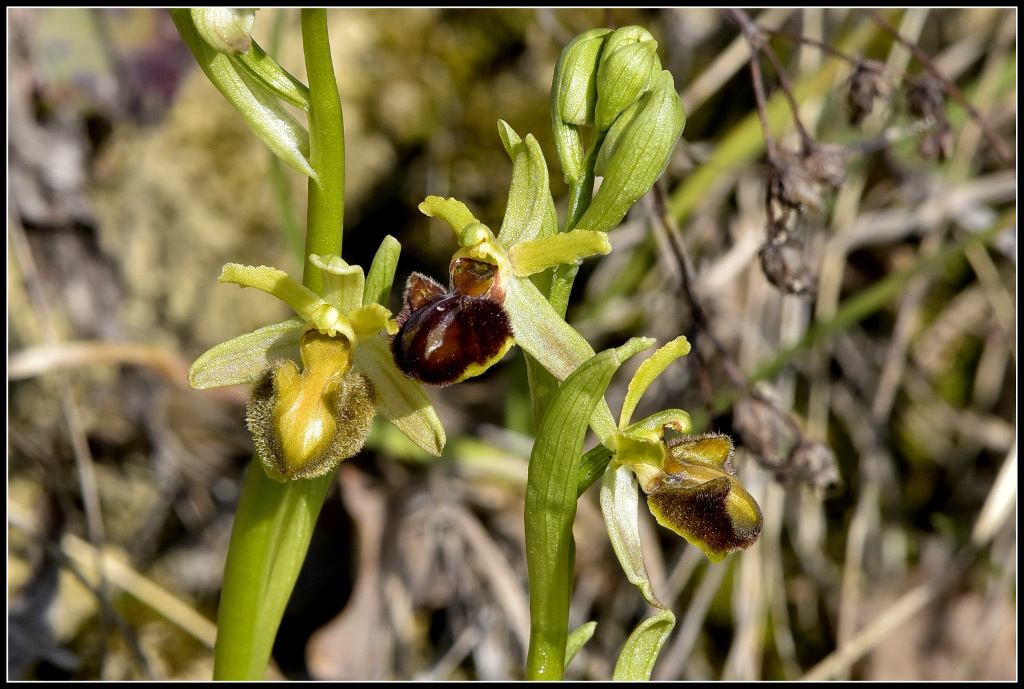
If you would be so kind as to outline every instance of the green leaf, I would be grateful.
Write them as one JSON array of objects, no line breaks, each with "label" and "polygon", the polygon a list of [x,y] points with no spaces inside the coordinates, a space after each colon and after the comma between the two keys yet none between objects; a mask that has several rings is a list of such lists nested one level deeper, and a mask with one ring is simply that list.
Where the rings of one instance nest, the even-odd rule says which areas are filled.
[{"label": "green leaf", "polygon": [[224,572],[218,617],[214,680],[263,680],[280,622],[303,562],[321,505],[334,476],[334,471],[318,478],[280,483],[266,476],[258,453],[250,463],[236,512]]},{"label": "green leaf", "polygon": [[603,478],[600,496],[602,510],[611,542],[621,565],[630,582],[634,584],[648,603],[659,610],[657,614],[641,623],[629,637],[617,662],[614,674],[614,679],[645,680],[649,678],[658,654],[674,624],[675,617],[655,596],[643,558],[638,521],[638,491],[631,469],[614,461],[608,467]]},{"label": "green leaf", "polygon": [[620,417],[619,428],[624,429],[629,425],[633,412],[643,394],[649,386],[665,369],[672,362],[688,353],[691,347],[685,336],[679,336],[656,351],[642,363],[630,381],[621,412]]},{"label": "green leaf", "polygon": [[570,633],[568,637],[567,642],[565,665],[567,667],[583,645],[592,638],[598,622],[593,621],[589,621]]},{"label": "green leaf", "polygon": [[607,350],[587,360],[560,386],[543,418],[531,456],[527,483],[525,529],[530,590],[531,636],[527,662],[527,677],[534,679],[562,679],[567,648],[569,601],[571,593],[573,548],[572,527],[576,512],[578,470],[581,460],[583,440],[590,420],[603,396],[612,376],[623,360],[650,344],[649,340],[634,338],[618,349]]},{"label": "green leaf", "polygon": [[650,679],[658,655],[674,626],[675,620],[674,614],[667,609],[661,609],[656,614],[640,623],[628,638],[617,660],[613,673],[613,681],[646,681]]},{"label": "green leaf", "polygon": [[297,316],[239,336],[215,346],[199,357],[191,366],[188,376],[190,386],[194,389],[207,389],[221,386],[251,383],[275,359],[286,358],[300,362],[298,341],[308,324],[302,317]]}]

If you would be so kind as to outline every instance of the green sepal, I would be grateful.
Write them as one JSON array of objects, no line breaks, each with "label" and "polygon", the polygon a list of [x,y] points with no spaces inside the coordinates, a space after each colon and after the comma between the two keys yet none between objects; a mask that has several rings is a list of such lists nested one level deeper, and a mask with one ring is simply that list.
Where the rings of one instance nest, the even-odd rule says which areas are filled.
[{"label": "green sepal", "polygon": [[355,351],[353,370],[364,374],[373,381],[377,411],[386,418],[422,449],[432,455],[439,456],[446,442],[445,431],[434,409],[419,384],[403,375],[396,367],[387,340],[381,334],[361,341]]},{"label": "green sepal", "polygon": [[533,283],[527,278],[512,276],[506,283],[505,309],[508,314],[517,344],[532,355],[540,364],[562,382],[581,364],[595,354],[588,341],[558,315]]},{"label": "green sepal", "polygon": [[505,121],[499,121],[499,132],[513,163],[512,180],[505,214],[497,239],[507,248],[524,241],[533,240],[553,234],[557,229],[557,219],[551,194],[547,166],[543,153],[535,137],[531,133],[521,140]]},{"label": "green sepal", "polygon": [[659,610],[655,615],[640,623],[627,640],[617,661],[613,676],[617,680],[648,680],[659,653],[674,625],[674,615],[656,597],[644,562],[639,531],[638,512],[638,492],[631,469],[613,460],[605,471],[600,493],[600,502],[610,540],[622,568],[630,582],[636,586],[647,603]]},{"label": "green sepal", "polygon": [[191,366],[188,375],[189,384],[194,389],[206,389],[229,385],[252,383],[267,367],[274,360],[284,358],[299,362],[299,339],[308,326],[303,317],[298,316],[263,327],[214,346],[198,358]]}]

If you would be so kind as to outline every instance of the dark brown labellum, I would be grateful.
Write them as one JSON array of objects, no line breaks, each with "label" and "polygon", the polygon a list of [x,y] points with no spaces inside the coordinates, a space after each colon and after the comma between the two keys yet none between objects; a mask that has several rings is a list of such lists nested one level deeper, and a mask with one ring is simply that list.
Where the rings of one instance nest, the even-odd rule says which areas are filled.
[{"label": "dark brown labellum", "polygon": [[[452,272],[453,284],[468,291],[446,292],[442,286],[425,275],[413,273],[407,282],[402,313],[398,318],[399,330],[392,340],[392,352],[397,367],[408,376],[424,383],[439,385],[451,384],[480,373],[501,358],[513,342],[508,316],[499,302],[487,296],[474,296],[487,292],[493,279],[493,265],[489,275],[486,270],[467,264],[464,271],[457,273],[454,265]],[[472,260],[472,264],[489,265]]]}]

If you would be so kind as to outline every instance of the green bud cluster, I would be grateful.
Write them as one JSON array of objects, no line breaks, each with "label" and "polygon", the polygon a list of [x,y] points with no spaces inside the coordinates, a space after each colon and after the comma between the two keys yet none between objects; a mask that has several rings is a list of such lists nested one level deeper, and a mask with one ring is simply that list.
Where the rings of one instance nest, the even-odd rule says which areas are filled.
[{"label": "green bud cluster", "polygon": [[[551,106],[554,137],[565,180],[570,185],[586,183],[589,173],[605,178],[575,228],[583,230],[608,232],[617,225],[636,201],[648,191],[665,169],[685,124],[685,112],[676,92],[671,74],[662,67],[656,51],[657,43],[648,31],[637,25],[614,30],[595,29],[582,33],[566,46],[557,63],[553,82]],[[594,128],[589,145],[585,150],[582,131],[586,127]]]}]

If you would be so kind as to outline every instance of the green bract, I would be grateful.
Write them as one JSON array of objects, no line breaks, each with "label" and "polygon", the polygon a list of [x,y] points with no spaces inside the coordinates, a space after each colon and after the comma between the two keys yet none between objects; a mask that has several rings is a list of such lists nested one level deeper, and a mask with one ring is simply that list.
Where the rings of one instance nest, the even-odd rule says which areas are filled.
[{"label": "green bract", "polygon": [[[195,10],[195,16],[190,10],[180,8],[168,10],[179,33],[210,80],[245,120],[254,133],[279,157],[297,171],[314,179],[318,176],[309,162],[310,142],[308,130],[296,119],[278,99],[308,111],[308,91],[254,45],[255,49],[243,54],[231,47],[241,41],[239,25],[230,18],[225,22],[220,22],[206,14],[209,10]],[[218,32],[227,34],[231,42],[218,38]],[[195,20],[198,16],[202,27]],[[229,26],[233,28],[215,28]]]},{"label": "green bract", "polygon": [[323,275],[324,294],[322,298],[278,269],[227,264],[219,280],[272,293],[300,315],[238,337],[213,347],[195,361],[188,374],[191,386],[198,389],[242,383],[255,383],[248,421],[268,475],[276,479],[318,477],[361,448],[374,413],[380,412],[423,450],[438,456],[446,440],[440,421],[419,385],[403,376],[393,365],[382,328],[392,335],[397,329],[389,311],[376,299],[387,300],[400,247],[393,238],[387,236],[376,256],[367,282],[360,267],[347,265],[339,256],[309,257]]},{"label": "green bract", "polygon": [[[674,82],[670,72],[662,71],[647,92],[633,105],[625,107],[618,116],[626,121],[619,127],[613,125],[598,155],[604,178],[590,206],[576,225],[577,229],[608,231],[617,226],[631,206],[649,190],[665,169],[685,124],[685,112],[674,87]],[[609,147],[609,153],[604,153],[604,147]]]}]

